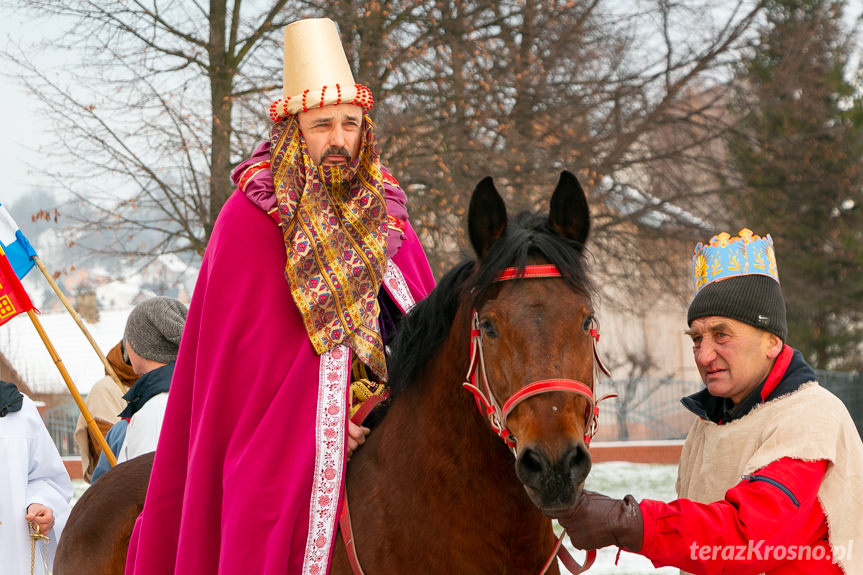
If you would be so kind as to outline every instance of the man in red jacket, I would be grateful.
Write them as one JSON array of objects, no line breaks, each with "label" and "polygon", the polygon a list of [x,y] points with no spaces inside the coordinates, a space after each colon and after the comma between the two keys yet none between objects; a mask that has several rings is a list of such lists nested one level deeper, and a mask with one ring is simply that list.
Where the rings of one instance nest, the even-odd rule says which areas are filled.
[{"label": "man in red jacket", "polygon": [[615,545],[648,557],[656,566],[675,566],[691,573],[863,574],[863,443],[842,401],[817,384],[815,373],[798,352],[786,345],[785,305],[780,286],[771,236],[761,238],[744,228],[736,238],[724,233],[696,247],[693,262],[695,296],[688,309],[689,334],[692,338],[694,358],[706,389],[681,400],[698,417],[689,432],[681,456],[677,485],[678,499],[669,503],[647,500],[638,503],[631,495],[619,500],[585,491],[573,508],[552,513],[567,530],[574,546],[585,550]]}]

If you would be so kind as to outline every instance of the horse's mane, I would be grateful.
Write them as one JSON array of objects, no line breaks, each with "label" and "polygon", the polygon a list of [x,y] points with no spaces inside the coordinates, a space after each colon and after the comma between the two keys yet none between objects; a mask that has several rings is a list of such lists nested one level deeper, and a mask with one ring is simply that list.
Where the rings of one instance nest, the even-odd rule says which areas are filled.
[{"label": "horse's mane", "polygon": [[429,295],[418,303],[401,322],[391,348],[389,368],[389,385],[394,400],[417,379],[422,370],[447,338],[463,297],[470,297],[475,302],[479,301],[494,282],[495,275],[507,267],[524,268],[533,258],[542,258],[557,266],[566,282],[576,291],[591,298],[594,290],[587,274],[584,246],[577,241],[561,236],[551,229],[546,216],[530,213],[523,213],[509,222],[502,237],[493,244],[485,258],[478,262],[472,259],[465,260],[446,273]]}]

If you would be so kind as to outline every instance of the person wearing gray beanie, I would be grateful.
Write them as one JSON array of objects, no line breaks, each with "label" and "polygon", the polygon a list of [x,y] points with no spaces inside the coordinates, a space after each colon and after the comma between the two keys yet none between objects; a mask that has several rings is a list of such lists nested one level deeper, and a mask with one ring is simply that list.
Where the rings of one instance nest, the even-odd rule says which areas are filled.
[{"label": "person wearing gray beanie", "polygon": [[676,501],[637,500],[629,494],[621,500],[585,490],[572,508],[548,514],[567,530],[574,548],[589,550],[614,545],[647,557],[655,567],[672,566],[687,572],[768,572],[776,575],[798,573],[863,575],[863,562],[851,557],[853,542],[863,540],[863,497],[858,490],[863,472],[863,443],[852,419],[841,400],[818,384],[816,374],[799,352],[787,345],[786,313],[771,236],[759,237],[744,227],[735,238],[725,232],[696,247],[692,261],[694,296],[687,313],[694,359],[705,388],[680,400],[695,416],[680,454]]},{"label": "person wearing gray beanie", "polygon": [[174,298],[158,296],[143,301],[134,308],[127,319],[124,335],[125,342],[141,357],[158,363],[167,364],[176,360],[180,342],[188,311],[187,306]]},{"label": "person wearing gray beanie", "polygon": [[[125,394],[126,406],[119,415],[121,419],[106,433],[106,440],[117,457],[118,463],[155,450],[166,410],[170,386],[188,311],[183,303],[171,297],[157,296],[143,301],[134,308],[127,319],[123,343],[123,359],[140,376]],[[92,483],[111,468],[103,452],[92,475]]]}]

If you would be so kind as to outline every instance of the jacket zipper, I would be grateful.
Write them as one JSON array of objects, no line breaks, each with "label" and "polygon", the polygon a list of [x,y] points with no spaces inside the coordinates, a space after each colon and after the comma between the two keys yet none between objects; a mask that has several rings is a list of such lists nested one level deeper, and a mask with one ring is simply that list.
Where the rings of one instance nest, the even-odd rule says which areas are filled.
[{"label": "jacket zipper", "polygon": [[749,482],[758,481],[763,481],[777,488],[788,496],[794,506],[798,508],[800,507],[799,501],[796,498],[790,489],[775,479],[758,475],[743,475],[742,478],[751,481]]}]

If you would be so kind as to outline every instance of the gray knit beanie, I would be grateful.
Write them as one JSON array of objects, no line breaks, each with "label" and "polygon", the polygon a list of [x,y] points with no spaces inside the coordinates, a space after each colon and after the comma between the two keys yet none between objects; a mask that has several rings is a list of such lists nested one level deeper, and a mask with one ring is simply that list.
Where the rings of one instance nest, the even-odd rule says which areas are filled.
[{"label": "gray knit beanie", "polygon": [[168,364],[176,360],[180,342],[188,310],[186,306],[174,298],[158,296],[146,300],[137,305],[130,314],[127,320],[124,337],[134,351],[143,358],[161,363]]},{"label": "gray knit beanie", "polygon": [[776,335],[785,343],[787,336],[786,308],[780,285],[770,277],[762,275],[746,275],[733,277],[711,283],[699,291],[689,306],[687,319],[690,326],[695,319],[708,316],[721,316],[737,320]]}]

